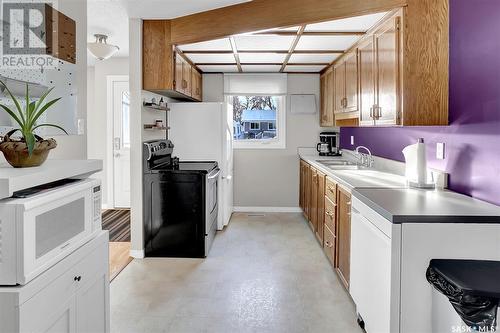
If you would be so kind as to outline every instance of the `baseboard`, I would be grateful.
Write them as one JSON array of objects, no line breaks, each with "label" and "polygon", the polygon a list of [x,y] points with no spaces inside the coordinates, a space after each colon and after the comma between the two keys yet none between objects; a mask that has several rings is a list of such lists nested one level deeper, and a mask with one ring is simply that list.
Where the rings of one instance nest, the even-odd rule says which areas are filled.
[{"label": "baseboard", "polygon": [[130,256],[137,259],[143,259],[145,255],[144,254],[144,250],[130,250]]},{"label": "baseboard", "polygon": [[261,213],[298,213],[302,212],[301,208],[299,207],[252,207],[237,206],[233,207],[233,212]]}]

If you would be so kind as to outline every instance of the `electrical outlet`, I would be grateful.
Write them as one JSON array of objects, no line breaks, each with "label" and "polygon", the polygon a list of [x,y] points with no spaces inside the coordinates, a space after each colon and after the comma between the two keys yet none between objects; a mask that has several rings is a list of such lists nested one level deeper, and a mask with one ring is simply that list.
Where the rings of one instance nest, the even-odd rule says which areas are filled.
[{"label": "electrical outlet", "polygon": [[354,136],[350,136],[351,145],[354,145]]},{"label": "electrical outlet", "polygon": [[77,129],[78,135],[84,135],[85,133],[85,123],[84,119],[80,118],[77,122]]},{"label": "electrical outlet", "polygon": [[437,143],[436,146],[436,158],[441,160],[445,159],[445,144],[443,143]]}]

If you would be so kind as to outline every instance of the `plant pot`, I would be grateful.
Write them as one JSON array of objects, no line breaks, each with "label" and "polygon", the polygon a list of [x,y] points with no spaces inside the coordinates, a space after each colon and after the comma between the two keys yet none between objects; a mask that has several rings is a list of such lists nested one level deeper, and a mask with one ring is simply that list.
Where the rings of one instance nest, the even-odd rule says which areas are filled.
[{"label": "plant pot", "polygon": [[29,156],[27,145],[24,141],[13,141],[7,136],[4,137],[4,142],[0,143],[0,151],[2,151],[8,163],[15,168],[34,167],[42,165],[46,160],[51,149],[55,148],[58,145],[54,139],[38,140],[35,144],[34,149],[31,156]]}]

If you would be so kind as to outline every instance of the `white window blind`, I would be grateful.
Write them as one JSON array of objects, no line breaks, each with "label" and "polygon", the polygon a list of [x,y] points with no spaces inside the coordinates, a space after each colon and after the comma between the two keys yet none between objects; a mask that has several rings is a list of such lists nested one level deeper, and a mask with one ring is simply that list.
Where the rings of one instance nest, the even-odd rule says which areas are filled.
[{"label": "white window blind", "polygon": [[276,74],[224,74],[224,94],[232,96],[266,96],[287,95],[287,74]]}]

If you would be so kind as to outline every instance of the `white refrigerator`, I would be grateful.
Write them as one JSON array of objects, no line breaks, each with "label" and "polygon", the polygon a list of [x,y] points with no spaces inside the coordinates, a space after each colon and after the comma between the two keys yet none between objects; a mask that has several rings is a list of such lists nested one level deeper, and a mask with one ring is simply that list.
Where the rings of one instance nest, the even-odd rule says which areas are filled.
[{"label": "white refrigerator", "polygon": [[173,155],[179,157],[180,161],[217,161],[221,170],[220,183],[218,196],[219,210],[217,229],[222,230],[229,222],[233,209],[233,148],[232,144],[233,134],[233,120],[232,109],[221,103],[169,103],[170,112],[168,112],[169,138],[174,144]]}]

